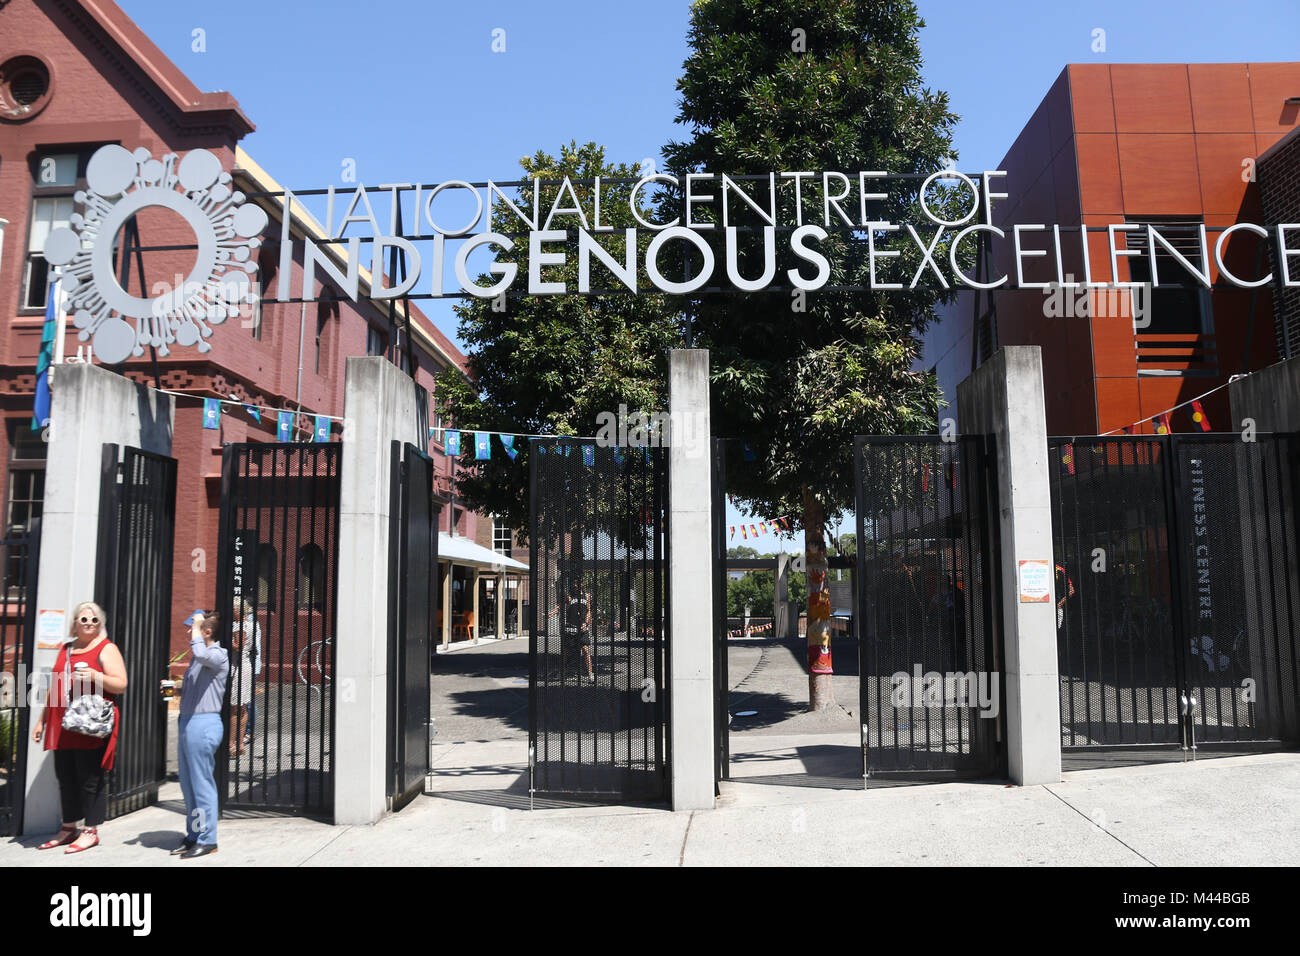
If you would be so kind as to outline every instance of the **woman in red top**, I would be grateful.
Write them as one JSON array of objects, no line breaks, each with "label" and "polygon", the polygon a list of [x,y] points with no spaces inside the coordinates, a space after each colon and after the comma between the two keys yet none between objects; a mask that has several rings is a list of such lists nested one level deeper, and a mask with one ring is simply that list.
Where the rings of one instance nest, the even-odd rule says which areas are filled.
[{"label": "woman in red top", "polygon": [[[63,826],[57,837],[39,846],[39,850],[70,844],[64,853],[76,853],[98,845],[98,826],[105,820],[107,797],[106,773],[113,767],[120,716],[115,697],[127,688],[127,674],[121,653],[108,638],[105,612],[94,602],[84,602],[75,609],[71,627],[71,641],[61,649],[51,674],[51,687],[47,705],[31,733],[34,741],[44,740],[44,749],[54,751],[55,771],[60,790]],[[70,698],[84,693],[99,693],[114,704],[113,731],[107,740],[62,729],[63,715]],[[78,822],[84,819],[85,827],[79,830]],[[102,676],[89,678],[92,671]]]}]

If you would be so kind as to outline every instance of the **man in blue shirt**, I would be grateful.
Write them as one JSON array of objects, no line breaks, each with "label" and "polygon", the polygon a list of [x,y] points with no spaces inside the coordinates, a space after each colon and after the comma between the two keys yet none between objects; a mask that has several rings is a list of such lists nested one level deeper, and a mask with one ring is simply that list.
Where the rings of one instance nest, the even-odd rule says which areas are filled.
[{"label": "man in blue shirt", "polygon": [[194,615],[191,633],[191,662],[183,679],[178,726],[178,771],[186,808],[186,837],[182,844],[171,852],[185,860],[217,852],[217,790],[214,773],[215,757],[223,736],[221,714],[229,671],[228,651],[217,642],[219,616],[215,613],[205,615],[200,612]]}]

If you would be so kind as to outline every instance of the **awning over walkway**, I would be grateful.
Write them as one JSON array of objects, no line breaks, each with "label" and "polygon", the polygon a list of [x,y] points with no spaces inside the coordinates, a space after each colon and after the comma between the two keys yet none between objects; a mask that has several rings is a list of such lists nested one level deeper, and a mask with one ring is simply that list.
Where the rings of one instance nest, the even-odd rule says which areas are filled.
[{"label": "awning over walkway", "polygon": [[483,547],[470,539],[462,536],[452,536],[441,531],[438,536],[438,560],[449,560],[455,563],[482,568],[496,568],[506,570],[527,571],[529,565]]}]

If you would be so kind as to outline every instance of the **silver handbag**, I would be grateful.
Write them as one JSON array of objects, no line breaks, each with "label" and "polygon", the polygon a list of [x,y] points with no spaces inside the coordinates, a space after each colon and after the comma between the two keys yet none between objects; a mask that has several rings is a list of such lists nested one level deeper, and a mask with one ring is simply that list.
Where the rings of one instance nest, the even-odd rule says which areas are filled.
[{"label": "silver handbag", "polygon": [[109,738],[113,730],[115,717],[114,704],[98,694],[83,694],[72,700],[65,711],[62,722],[62,730],[74,732],[96,738]]},{"label": "silver handbag", "polygon": [[[112,735],[115,718],[114,704],[99,694],[81,694],[71,700],[65,710],[61,729],[104,740]],[[71,671],[69,654],[69,665],[65,670],[65,687],[71,690]]]}]

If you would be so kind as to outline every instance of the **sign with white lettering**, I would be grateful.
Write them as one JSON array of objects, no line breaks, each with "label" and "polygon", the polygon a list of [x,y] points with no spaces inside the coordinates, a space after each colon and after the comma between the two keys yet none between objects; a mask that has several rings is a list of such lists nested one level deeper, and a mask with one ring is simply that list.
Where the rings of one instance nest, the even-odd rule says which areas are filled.
[{"label": "sign with white lettering", "polygon": [[[1242,231],[1270,249],[1282,287],[1300,287],[1300,270],[1291,270],[1300,249],[1287,246],[1300,223],[1164,226],[1124,222],[1096,228],[1020,222],[1006,230],[992,224],[994,204],[1009,197],[1001,169],[971,175],[945,168],[925,176],[874,171],[780,171],[745,176],[701,171],[678,176],[655,173],[633,180],[533,180],[520,183],[404,183],[245,195],[207,149],[153,158],[148,149],[106,145],[88,161],[87,189],[76,194],[85,211],[49,233],[42,250],[48,263],[60,267],[81,340],[94,338],[94,353],[113,365],[155,346],[163,356],[173,344],[208,351],[212,330],[256,301],[315,301],[319,274],[351,301],[516,295],[817,291],[848,275],[842,290],[912,290],[920,285],[977,289],[1137,289],[1165,284],[1258,288],[1275,282],[1274,274],[1242,278],[1224,264],[1225,245]],[[152,205],[177,213],[195,235],[197,255],[192,271],[140,298],[123,291],[114,274],[112,242],[123,222]],[[279,220],[279,268],[273,298],[254,279],[270,208]],[[981,243],[999,261],[999,246],[1008,245],[1013,268],[1000,276],[977,278],[962,269]],[[606,223],[611,202],[623,202],[638,227],[618,229]],[[1128,259],[1145,259],[1150,282],[1119,281]],[[1095,265],[1089,231],[1106,233],[1105,262]],[[914,209],[920,222],[890,222],[884,209]],[[385,273],[385,255],[401,258],[401,280]],[[449,224],[449,202],[474,212]],[[577,284],[556,271],[577,261]],[[298,250],[303,260],[296,289],[292,265]],[[1065,262],[1081,262],[1081,278],[1067,273]],[[445,266],[450,262],[455,287],[447,287]],[[369,270],[368,290],[362,291],[362,270]]]}]

